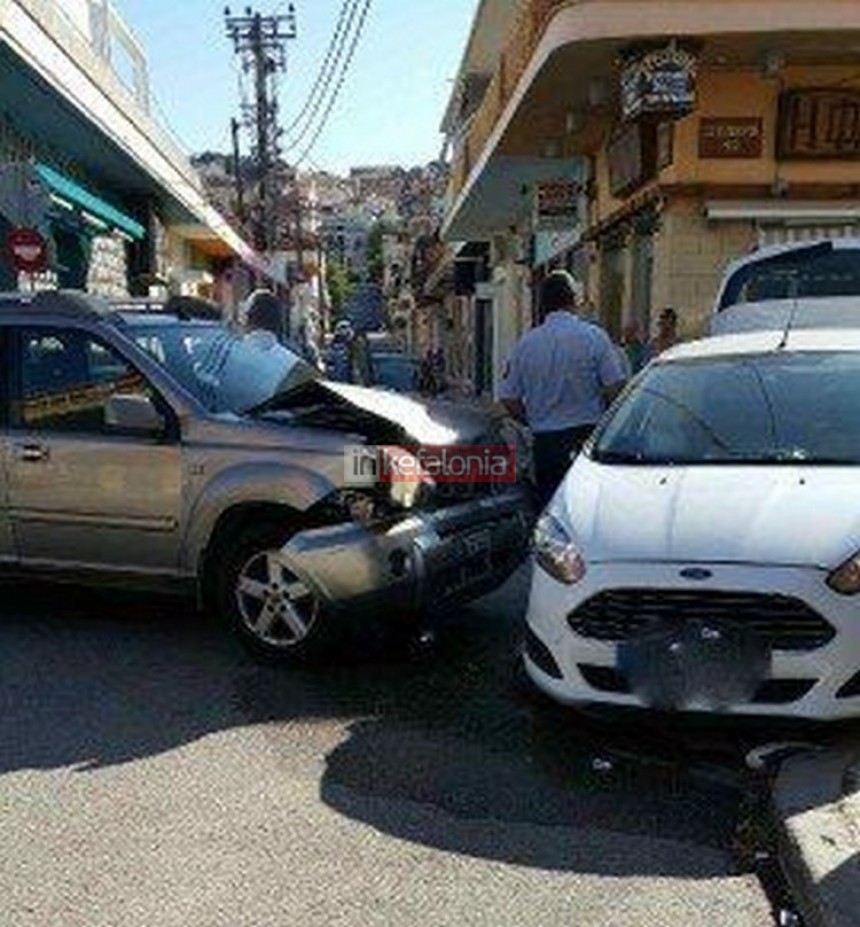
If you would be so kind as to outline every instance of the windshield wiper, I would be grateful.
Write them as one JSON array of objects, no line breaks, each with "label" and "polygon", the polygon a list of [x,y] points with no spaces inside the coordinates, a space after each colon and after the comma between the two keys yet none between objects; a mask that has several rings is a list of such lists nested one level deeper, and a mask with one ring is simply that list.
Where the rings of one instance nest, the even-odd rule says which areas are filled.
[{"label": "windshield wiper", "polygon": [[597,450],[592,452],[591,459],[598,463],[613,464],[668,465],[689,463],[688,460],[652,457],[637,451],[609,450]]}]

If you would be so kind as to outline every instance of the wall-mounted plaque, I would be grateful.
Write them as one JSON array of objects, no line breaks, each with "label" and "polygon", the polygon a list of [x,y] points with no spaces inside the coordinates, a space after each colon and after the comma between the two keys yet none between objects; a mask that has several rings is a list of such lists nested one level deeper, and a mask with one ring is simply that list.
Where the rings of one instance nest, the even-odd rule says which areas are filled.
[{"label": "wall-mounted plaque", "polygon": [[701,118],[699,125],[699,157],[703,159],[759,159],[763,153],[763,122],[761,118],[751,117],[721,117],[719,118]]}]

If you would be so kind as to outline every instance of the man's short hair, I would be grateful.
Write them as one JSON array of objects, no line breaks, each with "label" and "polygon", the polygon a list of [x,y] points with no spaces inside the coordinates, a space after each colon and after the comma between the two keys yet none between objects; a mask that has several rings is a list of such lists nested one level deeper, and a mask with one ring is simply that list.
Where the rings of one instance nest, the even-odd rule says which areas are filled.
[{"label": "man's short hair", "polygon": [[678,315],[675,309],[671,307],[666,307],[661,312],[659,316],[659,321],[672,324],[676,324],[678,320]]},{"label": "man's short hair", "polygon": [[551,312],[572,309],[584,299],[584,289],[581,283],[571,274],[567,271],[561,270],[555,270],[548,275],[542,283],[540,297],[540,313],[542,318]]}]

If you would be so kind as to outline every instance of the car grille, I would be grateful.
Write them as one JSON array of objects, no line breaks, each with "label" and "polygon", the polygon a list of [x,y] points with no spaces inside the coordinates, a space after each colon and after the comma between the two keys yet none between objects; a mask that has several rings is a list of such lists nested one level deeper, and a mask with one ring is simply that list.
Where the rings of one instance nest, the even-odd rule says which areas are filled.
[{"label": "car grille", "polygon": [[820,615],[800,600],[780,595],[755,593],[700,590],[619,589],[605,591],[583,603],[567,618],[571,629],[581,636],[605,641],[622,642],[652,630],[663,629],[694,619],[717,623],[730,622],[751,630],[774,650],[789,651],[809,651],[824,645],[833,639],[836,631]]},{"label": "car grille", "polygon": [[515,512],[504,516],[497,515],[492,521],[483,522],[473,516],[471,526],[467,529],[464,523],[458,533],[440,534],[442,540],[424,552],[424,566],[432,581],[433,598],[438,601],[450,598],[492,582],[493,577],[510,572],[522,559],[526,551],[527,534],[525,521],[520,513]]}]

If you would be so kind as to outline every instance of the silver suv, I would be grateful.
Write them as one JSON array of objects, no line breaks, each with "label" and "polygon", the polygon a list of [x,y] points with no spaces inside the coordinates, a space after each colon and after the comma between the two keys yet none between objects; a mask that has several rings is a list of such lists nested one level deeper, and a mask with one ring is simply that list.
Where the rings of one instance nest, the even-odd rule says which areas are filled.
[{"label": "silver suv", "polygon": [[376,609],[394,602],[409,612],[475,597],[500,584],[523,558],[531,525],[530,493],[524,483],[436,485],[432,480],[389,483],[363,472],[360,486],[348,476],[350,454],[369,446],[498,445],[504,440],[488,417],[460,408],[427,405],[393,394],[323,381],[318,372],[263,332],[241,333],[215,321],[161,312],[116,310],[90,295],[55,293],[0,295],[0,330],[3,457],[0,473],[0,561],[14,573],[33,573],[76,582],[113,582],[159,588],[186,587],[218,612],[256,655],[290,659],[317,649],[329,639],[337,614],[359,621],[362,605]]}]

